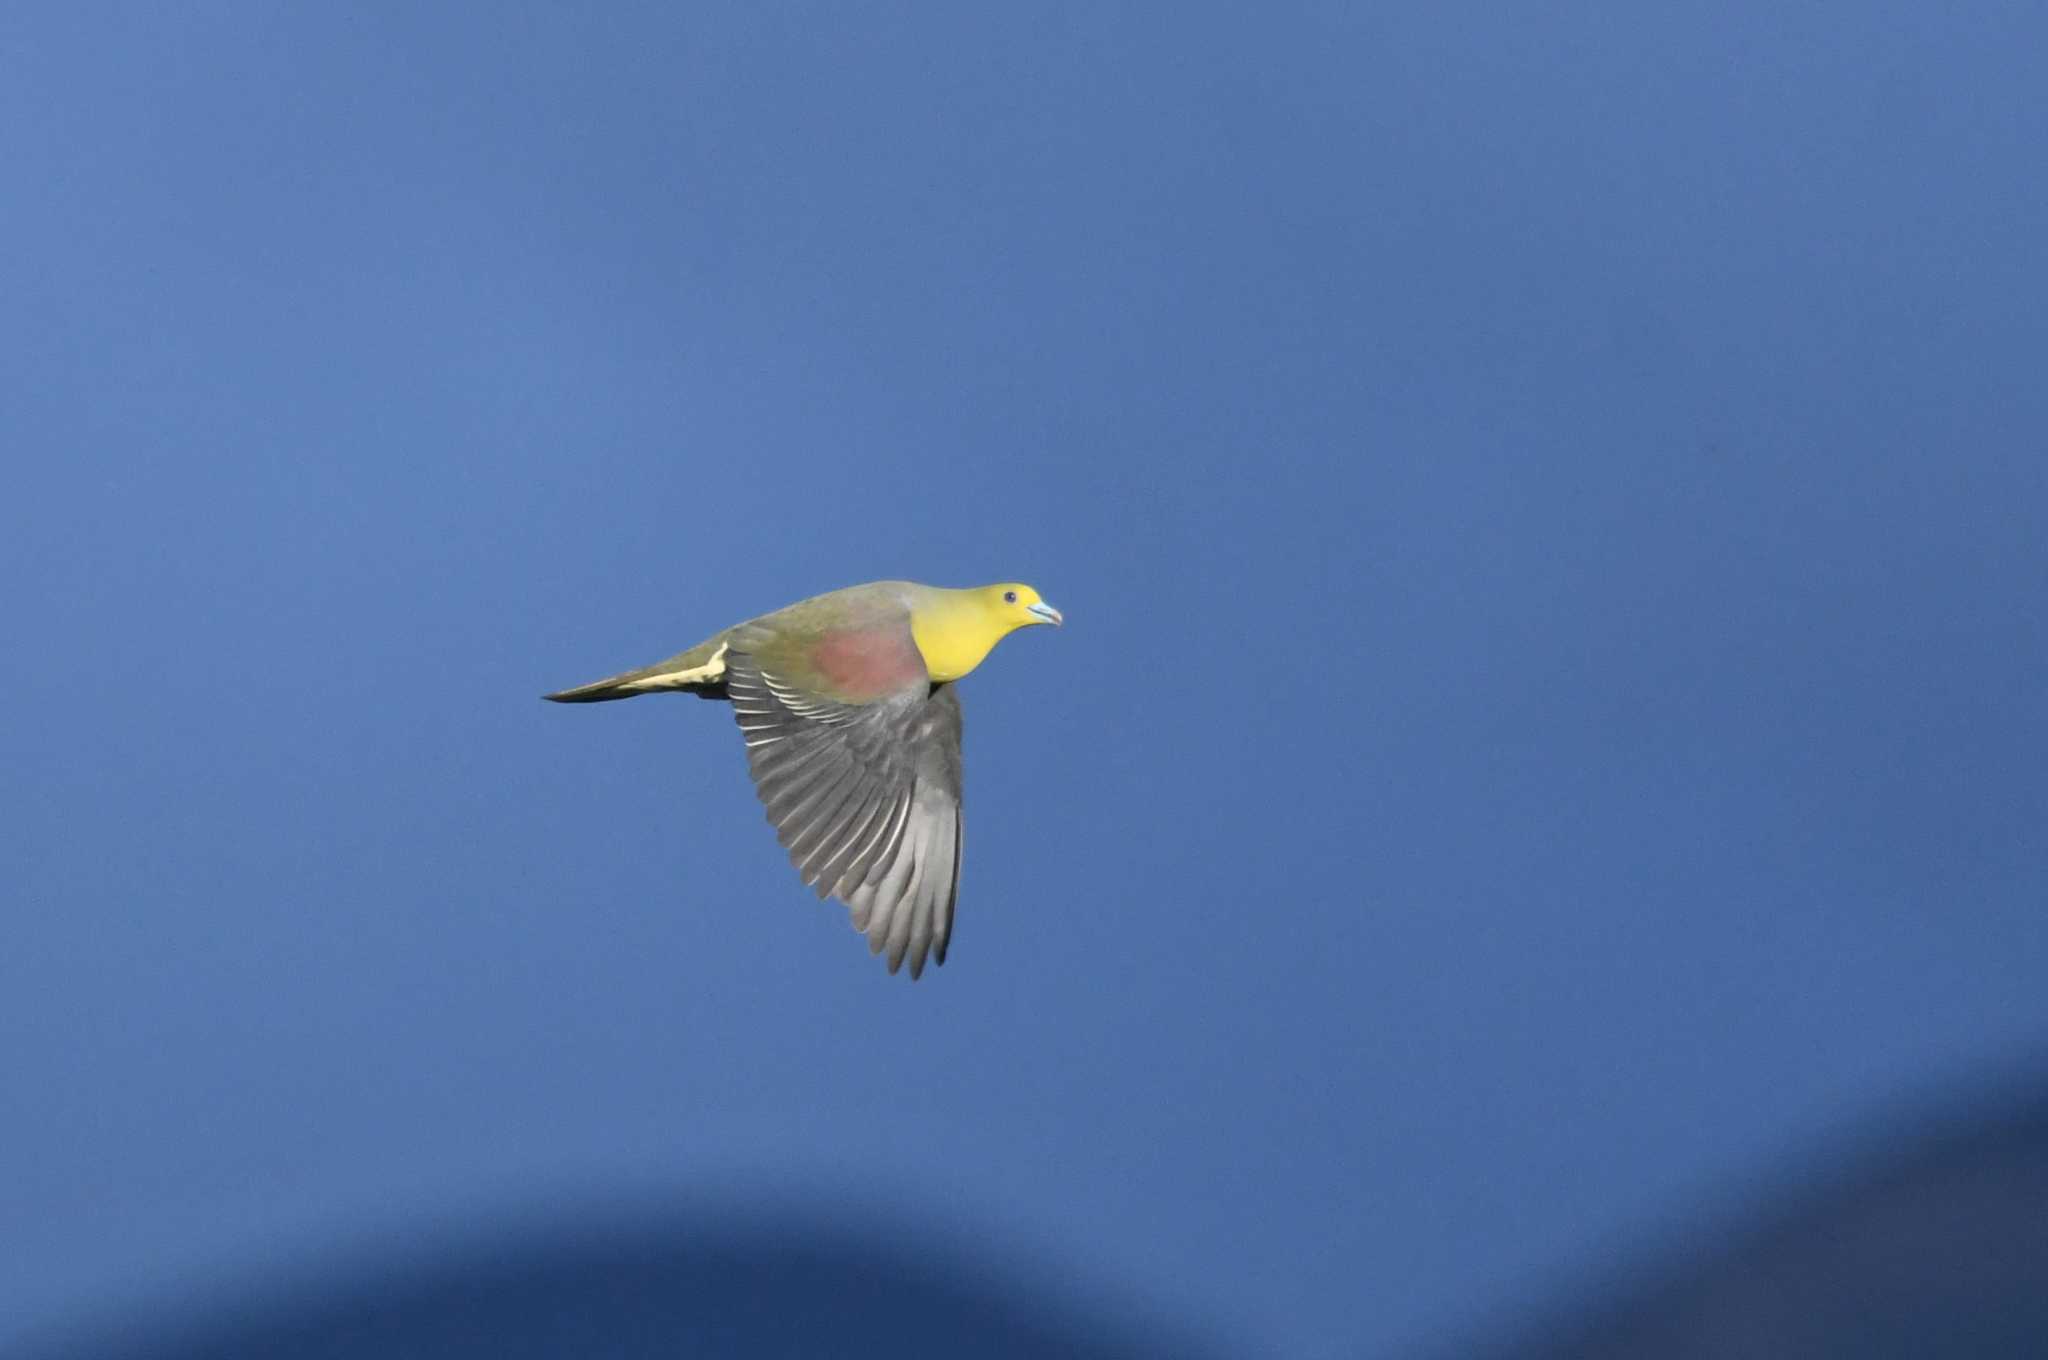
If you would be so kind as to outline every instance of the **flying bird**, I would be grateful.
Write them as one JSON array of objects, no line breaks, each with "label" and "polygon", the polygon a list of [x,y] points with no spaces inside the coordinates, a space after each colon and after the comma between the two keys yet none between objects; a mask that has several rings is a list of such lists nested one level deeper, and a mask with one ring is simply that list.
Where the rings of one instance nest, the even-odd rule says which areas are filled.
[{"label": "flying bird", "polygon": [[730,702],[745,742],[751,777],[771,823],[806,885],[847,905],[854,925],[895,974],[907,957],[915,980],[928,959],[943,965],[951,932],[961,863],[962,712],[953,684],[974,669],[1000,640],[1020,627],[1063,623],[1063,615],[1026,584],[1008,583],[958,590],[890,580],[825,593],[729,628],[664,661],[543,697],[562,703],[599,702],[670,691]]}]

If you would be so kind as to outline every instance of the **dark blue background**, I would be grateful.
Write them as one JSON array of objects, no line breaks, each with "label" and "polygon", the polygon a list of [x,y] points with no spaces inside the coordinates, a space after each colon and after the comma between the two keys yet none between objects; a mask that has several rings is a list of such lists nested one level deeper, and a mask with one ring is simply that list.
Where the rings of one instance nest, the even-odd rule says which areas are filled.
[{"label": "dark blue background", "polygon": [[[1368,1354],[1445,1337],[1734,1214],[1825,1133],[2036,1054],[2048,1033],[2048,664],[2044,17],[2030,5],[1291,7],[25,6],[0,19],[0,287],[0,557],[9,644],[0,650],[0,876],[9,922],[0,958],[1,1344],[141,1301],[231,1294],[266,1271],[588,1206],[712,1199],[847,1220],[885,1208],[971,1266],[1027,1258],[1106,1305],[1141,1300],[1228,1344]],[[952,961],[916,987],[883,975],[842,919],[797,885],[752,799],[729,716],[681,699],[562,711],[535,696],[669,653],[726,624],[822,589],[889,576],[1034,582],[1071,621],[1010,640],[966,683],[969,847]]]}]

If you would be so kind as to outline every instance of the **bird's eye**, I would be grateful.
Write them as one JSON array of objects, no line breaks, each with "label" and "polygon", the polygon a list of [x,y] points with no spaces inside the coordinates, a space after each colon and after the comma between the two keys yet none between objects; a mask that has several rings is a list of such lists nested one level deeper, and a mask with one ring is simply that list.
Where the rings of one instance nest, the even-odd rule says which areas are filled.
[{"label": "bird's eye", "polygon": [[1018,598],[1016,591],[1005,591],[1003,598],[1004,602],[1008,604],[1015,604]]}]

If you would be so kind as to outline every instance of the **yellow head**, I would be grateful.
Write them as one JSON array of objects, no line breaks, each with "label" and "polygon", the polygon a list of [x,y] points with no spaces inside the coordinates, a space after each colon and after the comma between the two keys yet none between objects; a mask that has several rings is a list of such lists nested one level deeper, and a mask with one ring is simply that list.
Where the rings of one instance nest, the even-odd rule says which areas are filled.
[{"label": "yellow head", "polygon": [[999,623],[1005,634],[1018,628],[1040,624],[1060,625],[1064,622],[1061,612],[1043,600],[1038,591],[1028,585],[1017,583],[1002,583],[960,592],[974,597],[989,614],[993,623]]},{"label": "yellow head", "polygon": [[933,681],[953,681],[975,669],[997,642],[1014,630],[1038,624],[1062,624],[1063,616],[1031,587],[1020,583],[1001,583],[982,587],[956,590],[934,589],[912,609],[913,635]]}]

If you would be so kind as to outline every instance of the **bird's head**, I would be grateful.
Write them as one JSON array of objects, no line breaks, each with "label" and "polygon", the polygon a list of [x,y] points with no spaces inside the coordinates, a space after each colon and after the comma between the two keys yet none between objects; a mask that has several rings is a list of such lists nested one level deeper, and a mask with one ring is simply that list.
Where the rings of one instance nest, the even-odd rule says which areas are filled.
[{"label": "bird's head", "polygon": [[912,632],[934,682],[956,680],[974,669],[1001,639],[1017,629],[1039,624],[1060,624],[1064,620],[1059,610],[1045,603],[1034,588],[1018,583],[1002,583],[982,587],[957,590],[923,590],[912,610]]},{"label": "bird's head", "polygon": [[973,593],[992,621],[1000,624],[1004,632],[1039,624],[1063,624],[1063,614],[1045,601],[1033,587],[1019,583],[1001,583],[980,588]]}]

